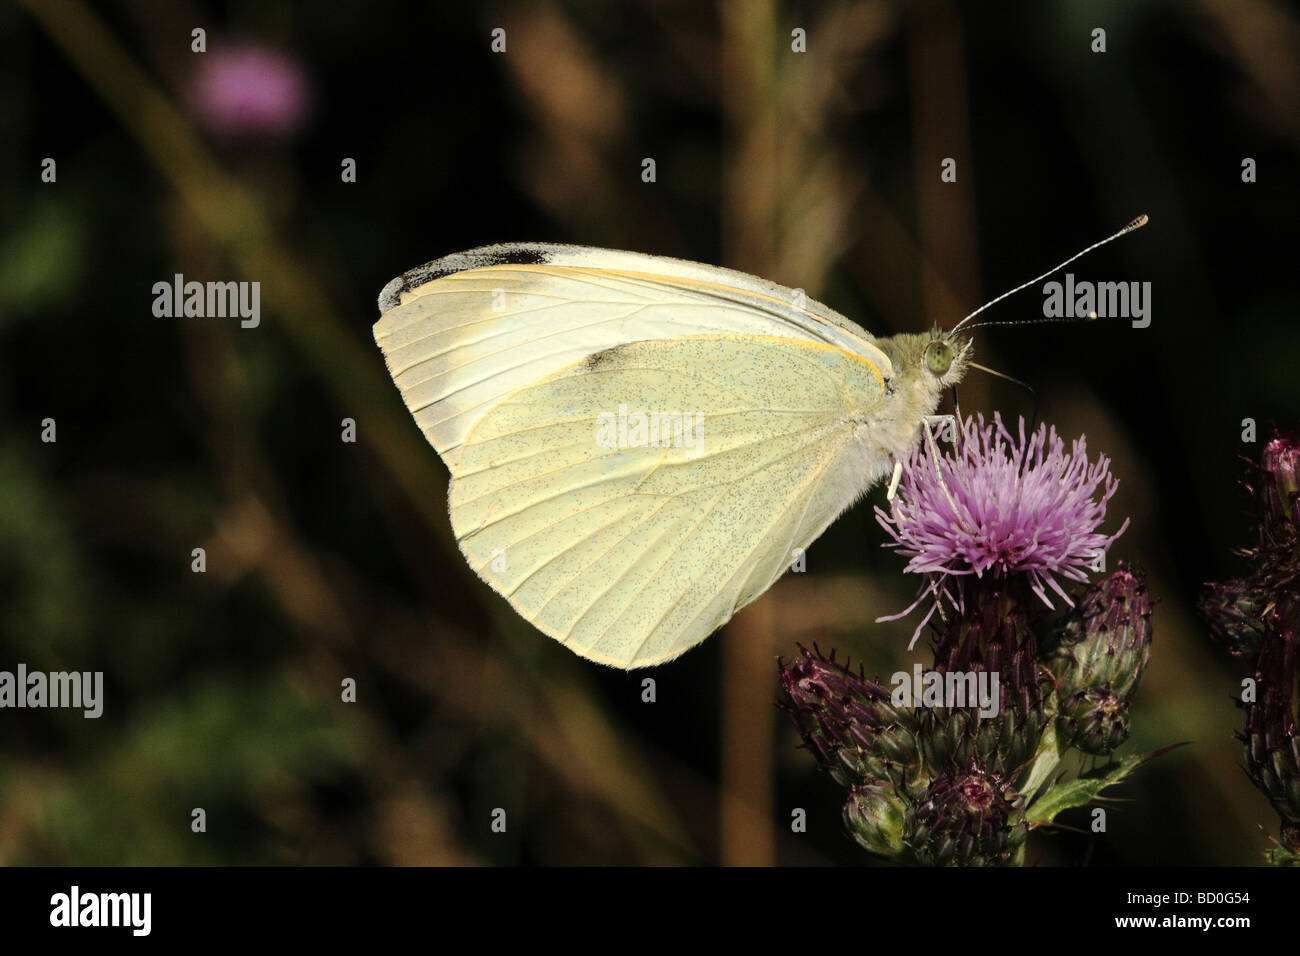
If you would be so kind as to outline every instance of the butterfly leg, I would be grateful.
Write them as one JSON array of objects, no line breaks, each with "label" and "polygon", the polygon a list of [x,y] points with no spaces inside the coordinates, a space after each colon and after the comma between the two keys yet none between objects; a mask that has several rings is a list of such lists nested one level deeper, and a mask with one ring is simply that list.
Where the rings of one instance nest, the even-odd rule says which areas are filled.
[{"label": "butterfly leg", "polygon": [[940,465],[940,456],[934,441],[929,422],[923,419],[922,427],[928,446],[929,456],[933,465],[935,477],[939,486],[947,499],[957,520],[968,533],[974,533],[962,517],[961,513],[944,479]]},{"label": "butterfly leg", "polygon": [[887,501],[892,501],[896,493],[901,477],[903,467],[902,462],[896,460],[887,492]]}]

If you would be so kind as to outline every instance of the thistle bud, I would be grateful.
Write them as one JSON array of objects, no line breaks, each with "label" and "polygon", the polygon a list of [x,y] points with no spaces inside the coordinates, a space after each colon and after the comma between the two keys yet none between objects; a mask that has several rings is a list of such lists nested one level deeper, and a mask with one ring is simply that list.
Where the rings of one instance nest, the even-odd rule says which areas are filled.
[{"label": "thistle bud", "polygon": [[1269,799],[1285,824],[1291,824],[1293,833],[1300,824],[1300,711],[1300,656],[1294,634],[1286,630],[1268,637],[1259,656],[1256,672],[1258,699],[1246,707],[1246,723],[1243,737],[1247,772],[1256,785]]},{"label": "thistle bud", "polygon": [[1283,820],[1295,827],[1300,827],[1300,747],[1294,735],[1278,735],[1270,733],[1268,729],[1248,727],[1245,735],[1245,750],[1247,771],[1253,782],[1268,798]]},{"label": "thistle bud", "polygon": [[1127,562],[1120,561],[1114,572],[1090,586],[1058,632],[1059,641],[1048,663],[1058,680],[1058,691],[1063,699],[1092,688],[1105,688],[1121,700],[1127,700],[1139,682],[1149,659],[1151,638],[1151,603],[1143,574],[1133,571]]},{"label": "thistle bud", "polygon": [[925,865],[999,865],[1011,862],[1023,844],[1028,833],[1023,811],[1023,798],[997,774],[989,774],[973,766],[966,770],[947,771],[935,779],[918,801],[908,842],[918,863]]},{"label": "thistle bud", "polygon": [[1060,714],[1061,737],[1067,746],[1073,746],[1089,754],[1102,756],[1108,754],[1127,740],[1130,730],[1129,707],[1123,699],[1105,688],[1090,688],[1073,695],[1062,702]]},{"label": "thistle bud", "polygon": [[1265,628],[1263,617],[1268,602],[1259,591],[1246,581],[1235,579],[1223,583],[1206,585],[1197,605],[1200,613],[1205,620],[1214,639],[1233,655],[1253,660],[1258,653]]},{"label": "thistle bud", "polygon": [[889,783],[882,781],[874,781],[852,787],[843,809],[844,822],[850,833],[859,844],[870,852],[894,859],[906,851],[905,836],[910,808]]},{"label": "thistle bud", "polygon": [[1297,499],[1300,494],[1300,434],[1276,435],[1265,447],[1262,457],[1259,479],[1261,486],[1259,490],[1262,544],[1267,545],[1293,536],[1300,532],[1300,511],[1297,507]]},{"label": "thistle bud", "polygon": [[835,661],[833,650],[829,658],[800,647],[801,657],[789,666],[781,665],[780,679],[786,698],[782,706],[791,716],[804,741],[820,763],[841,785],[850,786],[867,781],[889,779],[901,781],[919,761],[912,729],[912,714],[893,707],[889,690]]},{"label": "thistle bud", "polygon": [[1008,693],[1005,700],[1010,702],[995,715],[982,718],[975,708],[935,708],[921,715],[916,738],[920,743],[926,764],[933,767],[978,765],[988,770],[1011,775],[1027,764],[1037,752],[1047,721],[1039,702],[1014,701]]}]

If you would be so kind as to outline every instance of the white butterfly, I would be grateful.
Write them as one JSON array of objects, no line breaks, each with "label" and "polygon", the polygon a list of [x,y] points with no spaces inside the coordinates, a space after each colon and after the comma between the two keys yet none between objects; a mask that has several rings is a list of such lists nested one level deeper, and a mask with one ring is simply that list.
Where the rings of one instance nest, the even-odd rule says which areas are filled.
[{"label": "white butterfly", "polygon": [[838,313],[790,289],[738,272],[680,260],[593,248],[546,244],[509,244],[481,248],[434,261],[393,280],[381,292],[374,335],[409,411],[450,469],[449,506],[454,535],[471,566],[527,620],[583,657],[627,669],[670,660],[698,643],[766,590],[832,521],[908,455],[945,387],[960,381],[968,365],[970,343],[951,345],[941,333],[876,338]]}]

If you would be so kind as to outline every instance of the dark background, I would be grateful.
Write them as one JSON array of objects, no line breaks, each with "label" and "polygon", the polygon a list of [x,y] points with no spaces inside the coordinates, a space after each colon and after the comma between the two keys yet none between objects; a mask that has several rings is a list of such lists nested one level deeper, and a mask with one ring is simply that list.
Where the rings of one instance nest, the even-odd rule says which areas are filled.
[{"label": "dark background", "polygon": [[[0,863],[863,863],[864,855],[841,833],[839,797],[775,709],[776,657],[814,640],[885,674],[926,657],[905,652],[913,624],[874,625],[914,593],[870,512],[883,488],[838,521],[809,553],[807,574],[786,576],[719,636],[656,671],[657,702],[641,702],[641,679],[580,660],[517,618],[459,559],[445,514],[445,471],[403,408],[370,335],[378,289],[404,269],[478,244],[536,239],[631,249],[732,266],[805,290],[880,335],[952,324],[971,309],[1146,212],[1151,225],[1073,266],[1078,278],[1152,282],[1153,325],[1140,331],[1121,321],[984,330],[977,358],[1036,387],[1039,417],[1111,457],[1122,484],[1106,527],[1133,520],[1110,554],[1144,566],[1159,602],[1153,660],[1138,696],[1130,751],[1190,740],[1123,783],[1103,837],[1065,829],[1032,842],[1029,862],[1258,864],[1277,819],[1242,773],[1233,700],[1243,668],[1211,647],[1192,607],[1200,584],[1235,572],[1232,547],[1248,543],[1241,420],[1294,426],[1300,25],[1291,7],[1265,0],[987,4],[873,2],[581,3],[25,3],[0,9],[0,669],[104,670],[106,713],[95,722],[69,711],[0,711]],[[299,70],[310,105],[270,102],[259,125],[226,122],[198,92],[204,71],[227,71],[256,94],[263,79],[227,55],[254,47]],[[174,275],[261,282],[262,323],[153,317],[151,287]],[[1031,415],[1027,393],[975,373],[961,389],[962,410]],[[997,308],[1000,320],[1040,316],[1042,291],[1031,289]],[[941,158],[957,158],[958,183],[939,182]],[[808,833],[789,832],[793,807],[808,810]],[[207,810],[207,833],[190,832],[191,808]],[[359,442],[340,442],[342,418],[356,419]],[[207,549],[207,573],[190,572],[192,548]],[[358,182],[340,182],[342,158],[356,158]],[[1241,182],[1242,158],[1258,161],[1258,183]],[[44,157],[57,159],[57,183],[39,181]],[[345,677],[358,681],[358,703],[339,701]],[[40,442],[43,418],[57,420],[57,444]],[[1107,29],[1107,53],[1090,52],[1093,28]],[[807,53],[790,52],[792,29],[807,30]],[[207,30],[207,53],[190,52],[193,28]],[[641,181],[641,158],[656,158],[657,182]],[[508,811],[506,834],[488,828],[495,807]],[[490,52],[493,28],[506,29],[506,53]]]}]

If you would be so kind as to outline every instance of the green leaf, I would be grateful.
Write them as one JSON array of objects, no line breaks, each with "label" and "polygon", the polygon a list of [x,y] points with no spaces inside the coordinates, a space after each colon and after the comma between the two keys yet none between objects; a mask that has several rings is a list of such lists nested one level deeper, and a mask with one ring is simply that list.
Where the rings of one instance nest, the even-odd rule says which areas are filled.
[{"label": "green leaf", "polygon": [[1092,801],[1107,787],[1119,782],[1143,763],[1172,749],[1178,744],[1145,754],[1131,755],[1121,760],[1077,777],[1069,782],[1058,784],[1049,788],[1026,809],[1026,819],[1031,829],[1051,823],[1058,814],[1065,810],[1085,805]]},{"label": "green leaf", "polygon": [[1036,754],[1025,783],[1018,789],[1028,800],[1032,801],[1041,788],[1047,783],[1059,764],[1063,753],[1056,730],[1056,721],[1053,719],[1048,722],[1047,728],[1042,737]]}]

